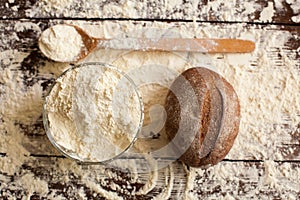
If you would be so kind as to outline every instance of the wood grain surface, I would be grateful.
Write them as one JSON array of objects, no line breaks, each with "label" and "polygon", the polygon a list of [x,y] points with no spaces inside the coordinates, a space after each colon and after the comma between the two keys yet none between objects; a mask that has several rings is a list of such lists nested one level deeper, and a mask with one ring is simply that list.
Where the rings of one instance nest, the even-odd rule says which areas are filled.
[{"label": "wood grain surface", "polygon": [[[44,3],[48,1],[29,0],[31,1],[19,0],[12,3],[6,2],[1,3],[0,11],[3,18],[28,18],[29,15],[32,18],[70,18],[74,19],[79,18],[110,19],[117,19],[154,20],[195,20],[211,22],[248,22],[263,23],[296,24],[292,19],[293,16],[299,16],[299,14],[292,9],[294,1],[283,1],[279,3],[275,1],[263,1],[257,0],[253,1],[249,0],[243,2],[236,0],[228,2],[219,1],[197,0],[190,1],[182,0],[174,2],[166,0],[162,1],[149,0],[141,1],[122,1],[118,0],[110,1],[95,1],[91,0],[71,1],[67,1],[66,8],[64,9],[56,9],[57,5],[58,4]],[[265,21],[264,19],[260,19],[260,14],[264,8],[269,6],[272,7],[274,11],[274,18],[270,21]],[[111,12],[106,10],[109,5],[119,12]],[[42,5],[50,5],[45,9],[38,10]],[[129,6],[131,12],[127,12]],[[53,8],[49,6],[53,4]],[[16,9],[9,9],[14,7]]]},{"label": "wood grain surface", "polygon": [[[137,25],[156,20],[171,24],[179,27],[185,24],[196,23],[200,26],[212,25],[216,29],[231,30],[235,24],[245,23],[243,28],[254,30],[265,30],[265,34],[269,35],[268,31],[289,32],[293,37],[282,46],[274,46],[264,51],[268,58],[274,61],[273,70],[286,64],[284,58],[279,52],[284,51],[287,56],[292,55],[291,59],[299,63],[295,66],[300,74],[299,58],[300,36],[300,25],[294,22],[291,18],[299,14],[294,12],[290,5],[284,1],[280,7],[276,6],[273,1],[234,1],[230,3],[218,3],[217,13],[208,8],[213,3],[209,1],[182,1],[178,7],[169,9],[163,1],[158,5],[154,5],[156,1],[145,1],[133,2],[132,7],[144,8],[126,16],[123,11],[113,17],[108,13],[104,13],[106,1],[91,7],[92,1],[77,1],[69,5],[70,13],[59,10],[55,13],[51,11],[36,10],[35,14],[28,15],[29,11],[39,7],[39,2],[35,0],[20,0],[14,1],[0,2],[0,18],[0,49],[2,53],[8,50],[16,50],[27,55],[23,60],[16,60],[12,54],[8,62],[1,62],[1,68],[17,70],[23,74],[22,80],[28,88],[39,82],[43,88],[44,95],[54,79],[40,72],[46,63],[53,63],[42,55],[37,46],[37,40],[40,34],[34,26],[44,30],[53,24],[60,23],[67,23],[73,21],[88,24],[93,24],[104,21],[117,23],[131,20]],[[189,169],[178,162],[174,162],[170,166],[157,171],[158,177],[157,184],[147,194],[131,195],[129,193],[142,187],[148,179],[149,173],[140,173],[136,175],[115,169],[106,168],[103,173],[103,166],[85,166],[74,163],[60,154],[50,143],[45,133],[41,116],[33,123],[28,124],[16,121],[14,123],[20,130],[21,145],[30,153],[26,155],[26,160],[14,174],[10,174],[0,171],[0,199],[46,199],[56,195],[66,199],[107,199],[93,186],[87,183],[93,182],[98,184],[108,191],[112,191],[125,199],[151,199],[155,197],[161,200],[172,182],[173,186],[170,199],[183,199],[189,174]],[[282,176],[280,187],[271,188],[261,184],[269,173],[262,154],[253,157],[253,152],[245,152],[242,157],[229,157],[223,160],[218,167],[222,171],[226,171],[226,177],[214,176],[215,171],[212,167],[195,174],[193,178],[193,184],[189,189],[201,199],[216,199],[230,195],[238,199],[300,199],[300,189],[291,189],[285,185],[297,186],[298,174],[288,179]],[[270,148],[270,155],[274,154],[273,167],[283,173],[288,169],[296,172],[300,170],[300,121],[296,127],[289,127],[288,118],[286,123],[273,125],[283,127],[281,133],[271,138],[271,143],[275,145]],[[31,173],[35,178],[48,182],[48,194],[42,194],[37,191],[26,191],[20,182],[25,175]],[[269,2],[274,4],[274,16],[271,22],[262,21],[259,16],[263,8],[267,7]],[[9,158],[7,150],[0,147],[0,166],[4,166]],[[16,23],[29,23],[33,26],[20,30],[15,29]],[[84,172],[85,176],[80,178],[69,166],[78,168]],[[4,116],[0,116],[0,136],[9,135],[1,124]],[[124,1],[112,1],[108,4],[114,4],[120,8],[124,8]],[[247,5],[257,5],[255,10],[247,11]],[[91,15],[95,9],[104,14],[99,17],[97,14]],[[7,40],[7,35],[15,35],[15,39]],[[173,174],[175,180],[169,180],[167,174]],[[255,44],[259,47],[265,42],[261,40]],[[283,139],[287,134],[292,139],[288,141]],[[194,13],[189,12],[192,6],[197,9]],[[117,189],[108,185],[119,185]],[[224,57],[219,55],[220,63]],[[0,90],[0,97],[5,94]],[[101,179],[106,182],[96,182]],[[85,193],[85,198],[79,195]],[[57,166],[63,162],[64,166]],[[133,180],[132,176],[139,176]],[[64,169],[58,171],[57,167]],[[208,9],[205,13],[202,9]],[[0,86],[6,83],[0,82]],[[31,106],[35,106],[34,100]],[[11,8],[16,5],[16,9]],[[254,61],[253,65],[258,65]],[[228,9],[232,9],[229,13]]]}]

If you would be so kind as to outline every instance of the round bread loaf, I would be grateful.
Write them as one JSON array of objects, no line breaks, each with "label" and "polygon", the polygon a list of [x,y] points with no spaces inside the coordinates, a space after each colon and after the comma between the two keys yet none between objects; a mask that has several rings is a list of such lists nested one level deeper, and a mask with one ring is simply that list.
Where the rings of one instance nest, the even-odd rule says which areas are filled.
[{"label": "round bread loaf", "polygon": [[233,87],[225,79],[215,72],[205,68],[196,67],[198,68],[191,68],[185,71],[179,76],[175,80],[172,84],[166,99],[165,110],[166,108],[167,118],[165,126],[166,133],[176,148],[180,160],[192,167],[199,167],[209,165],[213,165],[219,162],[227,155],[231,148],[238,133],[240,118],[240,107],[237,95]]}]

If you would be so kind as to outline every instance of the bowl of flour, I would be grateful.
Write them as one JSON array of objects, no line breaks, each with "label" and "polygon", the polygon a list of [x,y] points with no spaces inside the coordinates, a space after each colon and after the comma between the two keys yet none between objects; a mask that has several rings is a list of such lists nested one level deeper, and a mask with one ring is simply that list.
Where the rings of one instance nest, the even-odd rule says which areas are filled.
[{"label": "bowl of flour", "polygon": [[43,117],[44,126],[48,137],[52,144],[66,156],[80,162],[89,163],[101,163],[110,161],[116,158],[129,149],[136,139],[137,135],[141,129],[143,121],[143,104],[136,86],[130,77],[115,67],[104,63],[86,63],[71,68],[67,70],[56,79],[45,99]]}]

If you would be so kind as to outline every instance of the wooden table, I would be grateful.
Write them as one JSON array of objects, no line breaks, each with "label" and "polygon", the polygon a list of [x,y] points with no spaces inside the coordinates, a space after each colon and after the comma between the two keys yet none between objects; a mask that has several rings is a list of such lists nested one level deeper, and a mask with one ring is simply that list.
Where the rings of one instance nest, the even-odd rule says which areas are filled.
[{"label": "wooden table", "polygon": [[[189,199],[221,199],[300,199],[300,130],[299,89],[300,70],[299,57],[300,39],[299,11],[295,0],[293,5],[286,1],[229,1],[166,1],[108,1],[94,0],[78,1],[68,0],[62,1],[8,0],[1,2],[0,39],[1,58],[0,91],[0,199],[110,199],[110,193],[116,198],[133,199]],[[190,31],[190,37],[197,36],[197,31],[193,31],[192,27],[211,29],[215,36],[226,37],[226,35],[217,34],[218,30],[234,32],[235,26],[252,32],[263,30],[256,42],[257,48],[273,62],[261,63],[258,57],[253,56],[252,66],[269,65],[271,71],[287,66],[292,66],[298,87],[294,88],[296,115],[282,115],[286,120],[279,124],[274,121],[273,128],[281,131],[273,133],[273,129],[250,138],[249,145],[255,141],[268,153],[247,151],[247,141],[244,139],[245,151],[233,153],[216,166],[202,170],[190,169],[178,162],[152,173],[140,173],[136,174],[98,166],[82,166],[64,157],[50,144],[44,130],[42,120],[42,103],[47,89],[57,75],[57,69],[63,69],[62,65],[49,60],[42,55],[37,46],[37,41],[41,31],[56,23],[111,24],[119,24],[125,28],[127,23],[137,27],[151,26],[155,23],[177,27],[183,27]],[[278,34],[290,34],[289,40],[283,43],[275,43],[265,49],[267,34],[271,37],[273,33]],[[138,191],[150,179],[155,180],[153,184],[148,183],[148,192],[133,195],[132,191]],[[224,55],[213,55],[214,63],[224,62]],[[265,141],[265,135],[270,135],[269,141]],[[44,67],[52,66],[53,70]]]}]

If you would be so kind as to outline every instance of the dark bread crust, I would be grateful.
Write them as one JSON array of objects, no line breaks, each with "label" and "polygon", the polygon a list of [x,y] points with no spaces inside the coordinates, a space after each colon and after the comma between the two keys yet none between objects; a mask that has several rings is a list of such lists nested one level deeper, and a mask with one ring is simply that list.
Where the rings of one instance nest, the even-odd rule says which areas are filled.
[{"label": "dark bread crust", "polygon": [[[165,107],[167,115],[166,125],[165,126],[167,135],[177,148],[179,155],[181,155],[179,159],[188,165],[194,167],[199,167],[211,164],[216,164],[225,157],[231,148],[238,132],[240,117],[240,108],[238,98],[232,86],[222,77],[208,68],[190,68],[181,74],[181,78],[177,78],[173,83],[167,96]],[[187,82],[191,86],[187,88]]]},{"label": "dark bread crust", "polygon": [[232,147],[235,139],[237,136],[239,130],[240,118],[240,106],[237,94],[231,84],[218,74],[213,72],[213,78],[216,80],[215,83],[216,86],[220,92],[223,99],[223,117],[220,129],[220,133],[215,145],[214,149],[210,153],[210,154],[201,160],[200,165],[210,165],[208,164],[214,165],[223,159],[228,153]]}]

